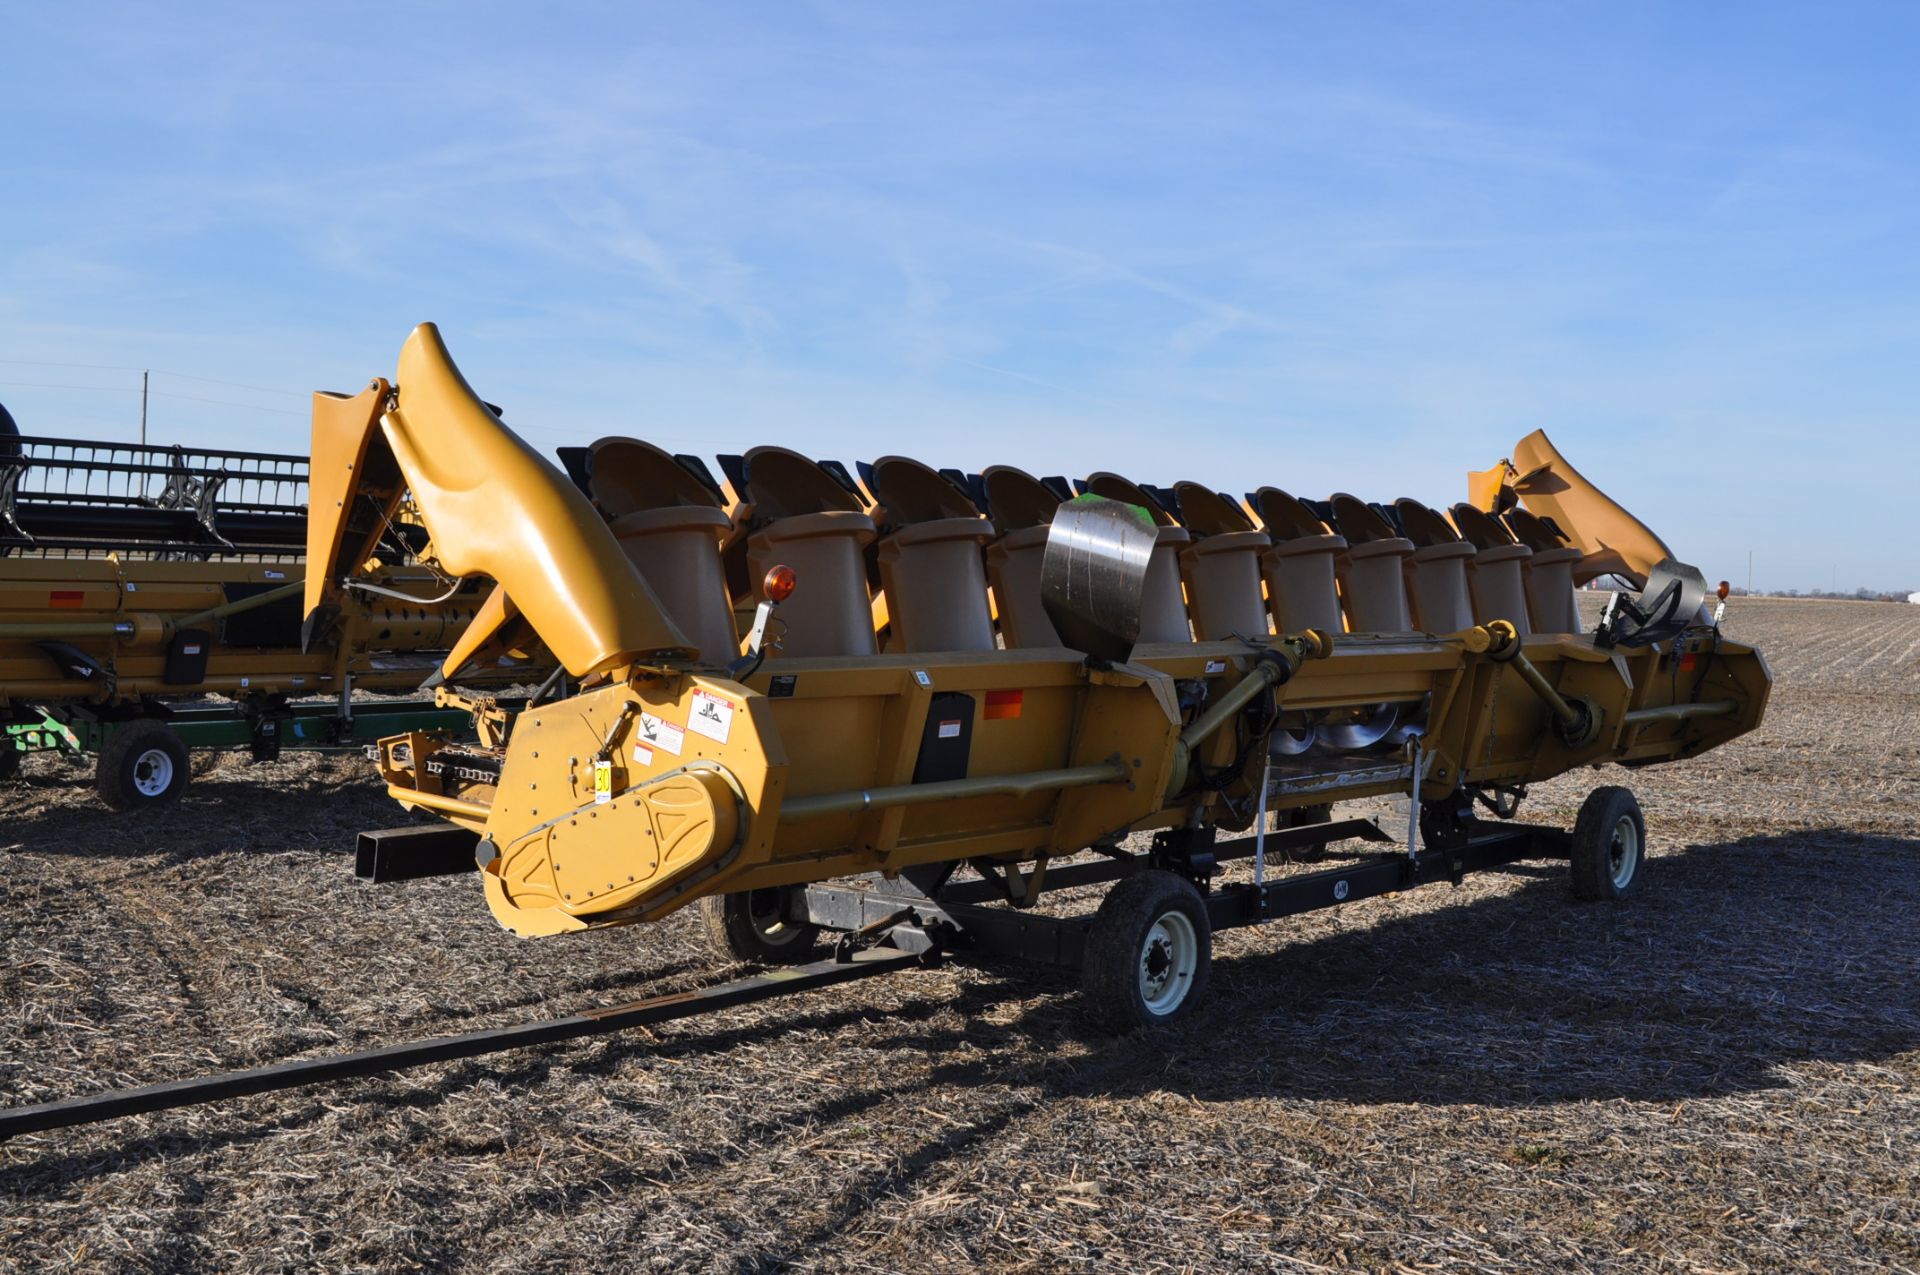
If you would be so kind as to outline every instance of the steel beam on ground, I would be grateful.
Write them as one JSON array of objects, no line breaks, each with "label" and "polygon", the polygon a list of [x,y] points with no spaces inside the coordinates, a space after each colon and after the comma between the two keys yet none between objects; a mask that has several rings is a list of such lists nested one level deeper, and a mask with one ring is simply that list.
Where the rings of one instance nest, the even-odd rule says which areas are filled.
[{"label": "steel beam on ground", "polygon": [[0,1141],[20,1135],[316,1084],[388,1073],[422,1065],[618,1032],[899,971],[914,966],[920,958],[910,952],[878,948],[857,953],[848,962],[822,961],[702,989],[666,995],[554,1019],[423,1040],[130,1089],[0,1110]]}]

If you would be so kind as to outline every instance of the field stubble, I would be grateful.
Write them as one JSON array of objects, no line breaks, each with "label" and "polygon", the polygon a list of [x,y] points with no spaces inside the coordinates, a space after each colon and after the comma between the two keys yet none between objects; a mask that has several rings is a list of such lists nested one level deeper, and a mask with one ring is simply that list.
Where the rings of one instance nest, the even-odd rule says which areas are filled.
[{"label": "field stubble", "polygon": [[[1755,735],[1690,764],[1639,773],[1587,772],[1538,787],[1523,814],[1565,824],[1593,783],[1629,782],[1645,803],[1654,853],[1645,894],[1621,908],[1571,903],[1561,868],[1541,863],[1222,937],[1212,999],[1177,1031],[1113,1041],[1085,1031],[1067,978],[1020,966],[949,967],[607,1039],[21,1139],[0,1147],[0,1269],[781,1269],[1677,1269],[1920,1269],[1920,606],[1736,600],[1727,631],[1768,651],[1777,679],[1771,715]],[[278,764],[206,764],[181,807],[153,817],[114,817],[95,805],[82,771],[37,759],[0,800],[0,1102],[25,1102],[561,1013],[722,978],[686,913],[657,926],[524,944],[496,930],[466,879],[358,889],[347,871],[352,833],[397,822],[359,758],[291,754]]]}]

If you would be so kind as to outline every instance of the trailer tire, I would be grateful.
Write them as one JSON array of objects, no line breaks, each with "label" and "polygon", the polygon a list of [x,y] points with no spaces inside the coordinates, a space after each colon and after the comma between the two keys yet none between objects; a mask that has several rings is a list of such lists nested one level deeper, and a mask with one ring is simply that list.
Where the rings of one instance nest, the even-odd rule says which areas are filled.
[{"label": "trailer tire", "polygon": [[1571,838],[1571,885],[1573,896],[1583,901],[1621,900],[1636,891],[1641,881],[1645,859],[1646,833],[1644,819],[1635,795],[1626,787],[1607,785],[1590,792],[1580,809]]},{"label": "trailer tire", "polygon": [[95,785],[102,802],[114,811],[123,812],[166,805],[177,799],[190,778],[188,750],[177,732],[163,722],[150,718],[129,722],[113,732],[99,753]]},{"label": "trailer tire", "polygon": [[801,964],[812,958],[818,947],[819,927],[811,923],[795,923],[785,919],[782,906],[796,887],[773,887],[756,890],[708,896],[699,901],[702,920],[716,953],[730,960],[772,965]]},{"label": "trailer tire", "polygon": [[1089,1018],[1102,1030],[1121,1034],[1174,1021],[1190,1011],[1204,994],[1211,972],[1211,926],[1204,900],[1191,882],[1168,870],[1150,869],[1125,878],[1108,892],[1088,929],[1083,957],[1083,986]]}]

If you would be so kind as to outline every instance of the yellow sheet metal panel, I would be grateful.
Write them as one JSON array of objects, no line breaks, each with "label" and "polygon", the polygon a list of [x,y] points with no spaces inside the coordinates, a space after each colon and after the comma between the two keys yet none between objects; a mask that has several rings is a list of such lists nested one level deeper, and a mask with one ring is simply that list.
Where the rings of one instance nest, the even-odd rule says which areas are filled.
[{"label": "yellow sheet metal panel", "polygon": [[1576,572],[1576,583],[1584,583],[1613,571],[1645,578],[1654,565],[1673,556],[1663,541],[1647,526],[1581,475],[1552,444],[1543,430],[1537,430],[1522,439],[1513,449],[1511,486],[1531,513],[1551,518],[1586,555]]},{"label": "yellow sheet metal panel", "polygon": [[786,758],[765,699],[733,682],[695,674],[619,682],[520,714],[514,725],[486,829],[500,856],[482,873],[490,906],[502,925],[524,936],[650,918],[708,891],[723,872],[767,859],[786,776]]},{"label": "yellow sheet metal panel", "polygon": [[[406,484],[388,461],[377,474],[369,472],[368,453],[392,390],[388,382],[380,377],[353,397],[320,391],[313,395],[304,614],[311,617],[321,606],[338,602],[337,578],[370,558],[386,522],[399,506]],[[347,543],[350,528],[356,528],[351,546]]]},{"label": "yellow sheet metal panel", "polygon": [[441,678],[449,681],[468,664],[486,664],[505,655],[520,616],[504,589],[496,585],[487,595],[458,641],[454,643],[440,666]]},{"label": "yellow sheet metal panel", "polygon": [[407,480],[442,567],[453,575],[481,574],[494,578],[525,613],[538,617],[539,634],[567,670],[579,677],[647,657],[692,650],[687,639],[670,621],[591,503],[552,465],[505,427],[466,384],[432,323],[416,327],[402,350],[398,370],[398,406],[382,418],[383,433]]}]

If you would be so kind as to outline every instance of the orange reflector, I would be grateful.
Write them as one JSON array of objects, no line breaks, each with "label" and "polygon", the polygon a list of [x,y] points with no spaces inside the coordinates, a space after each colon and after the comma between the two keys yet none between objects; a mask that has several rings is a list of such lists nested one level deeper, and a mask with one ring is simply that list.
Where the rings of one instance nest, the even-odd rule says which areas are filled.
[{"label": "orange reflector", "polygon": [[767,599],[777,604],[785,602],[793,592],[797,584],[797,574],[787,565],[775,565],[767,573],[763,581],[763,593]]},{"label": "orange reflector", "polygon": [[1021,717],[1024,691],[1018,689],[990,691],[986,693],[983,715],[986,720],[1017,718]]},{"label": "orange reflector", "polygon": [[84,600],[84,595],[82,591],[61,590],[49,592],[49,606],[53,608],[79,608],[83,606]]}]

